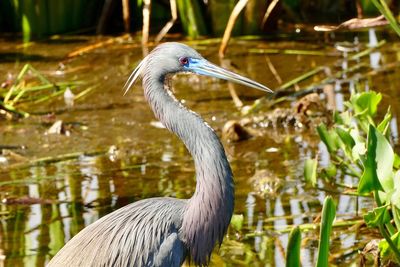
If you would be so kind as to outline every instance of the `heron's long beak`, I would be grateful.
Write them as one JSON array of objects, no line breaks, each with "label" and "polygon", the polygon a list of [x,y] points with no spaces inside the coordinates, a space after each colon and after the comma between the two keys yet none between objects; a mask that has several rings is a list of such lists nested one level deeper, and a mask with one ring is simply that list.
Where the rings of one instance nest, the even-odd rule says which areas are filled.
[{"label": "heron's long beak", "polygon": [[215,65],[204,59],[196,59],[190,58],[188,66],[186,67],[188,70],[198,74],[217,78],[222,79],[240,84],[247,86],[267,92],[272,93],[274,92],[267,87],[261,84],[250,79],[222,68],[216,65]]}]

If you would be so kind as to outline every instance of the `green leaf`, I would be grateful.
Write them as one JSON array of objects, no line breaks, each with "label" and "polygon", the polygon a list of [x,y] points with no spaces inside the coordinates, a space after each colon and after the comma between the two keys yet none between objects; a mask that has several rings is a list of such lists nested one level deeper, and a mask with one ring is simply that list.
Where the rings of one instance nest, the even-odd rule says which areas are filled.
[{"label": "green leaf", "polygon": [[337,141],[338,137],[336,133],[333,131],[328,131],[325,124],[322,124],[317,127],[317,129],[318,133],[321,139],[327,147],[329,153],[334,153],[337,151],[338,147]]},{"label": "green leaf", "polygon": [[336,177],[337,171],[336,165],[330,162],[326,168],[324,169],[327,176],[328,177]]},{"label": "green leaf", "polygon": [[383,207],[378,207],[369,212],[363,216],[364,218],[365,223],[366,221],[367,226],[372,227],[377,227],[386,223],[390,222],[391,217],[387,209],[387,206],[381,206]]},{"label": "green leaf", "polygon": [[290,233],[287,247],[286,264],[287,267],[300,267],[301,265],[300,258],[301,238],[301,232],[298,226],[295,226]]},{"label": "green leaf", "polygon": [[377,111],[378,104],[379,104],[382,98],[382,95],[373,91],[369,91],[371,92],[364,92],[360,94],[355,94],[351,96],[350,101],[354,109],[355,113],[356,116],[363,115],[368,115],[372,117],[374,117]]},{"label": "green leaf", "polygon": [[395,225],[397,229],[400,229],[400,210],[396,205],[392,205],[392,209],[393,217],[395,224]]},{"label": "green leaf", "polygon": [[366,141],[357,128],[355,128],[350,130],[350,134],[355,142],[355,146],[352,149],[352,158],[354,161],[359,160],[365,161],[364,160],[366,152],[367,151],[365,141],[366,143]]},{"label": "green leaf", "polygon": [[396,152],[394,155],[394,161],[393,165],[396,169],[400,168],[400,158],[398,154]]},{"label": "green leaf", "polygon": [[335,111],[333,117],[334,115],[334,123],[339,125],[350,126],[352,118],[349,112],[350,111],[345,111],[340,113],[337,111]]},{"label": "green leaf", "polygon": [[380,258],[384,260],[391,258],[391,251],[390,247],[388,243],[385,239],[381,239],[379,243],[378,248],[380,254]]},{"label": "green leaf", "polygon": [[351,149],[354,147],[356,143],[355,142],[351,135],[345,130],[340,127],[336,127],[336,132],[344,144]]},{"label": "green leaf", "polygon": [[[382,239],[379,243],[378,247],[379,249],[381,259],[384,261],[390,260],[395,261],[396,258],[393,252],[388,243],[385,239]],[[400,250],[400,237],[399,239],[400,234],[398,231],[397,233],[391,236],[390,239],[392,240],[394,245]]]},{"label": "green leaf", "polygon": [[389,128],[389,124],[392,117],[390,110],[390,107],[389,107],[386,113],[384,118],[377,127],[377,130],[384,135],[386,135],[387,131]]},{"label": "green leaf", "polygon": [[[358,189],[358,193],[362,194],[369,193],[375,190],[379,190],[384,191],[382,186],[378,177],[378,171],[382,175],[386,175],[386,171],[381,168],[388,165],[384,159],[386,159],[385,150],[388,150],[386,145],[382,144],[382,136],[386,140],[371,124],[369,130],[367,141],[367,157],[364,163],[364,171],[362,176],[359,182]],[[390,164],[390,173],[392,170],[393,160]],[[378,141],[381,142],[380,146],[378,151]],[[377,156],[383,157],[379,159]],[[377,169],[380,168],[380,171]],[[390,155],[387,156],[390,157]]]},{"label": "green leaf", "polygon": [[231,217],[231,222],[230,222],[232,227],[237,231],[240,231],[242,229],[243,225],[244,216],[241,214],[233,214],[232,219]]},{"label": "green leaf", "polygon": [[[348,131],[347,131],[340,127],[336,127],[335,130],[341,142],[339,142],[339,144],[341,148],[345,153],[347,158],[349,158],[350,160],[354,160],[352,148],[356,145],[356,143],[353,138]],[[359,157],[359,155],[358,154],[357,157],[355,159],[356,161]]]},{"label": "green leaf", "polygon": [[[395,175],[393,181],[394,179],[394,188],[393,193],[391,196],[391,203],[395,205],[396,208],[400,210],[400,170],[398,171],[397,171]],[[400,222],[400,218],[398,218],[399,220]]]},{"label": "green leaf", "polygon": [[388,141],[385,136],[375,129],[374,129],[377,139],[376,155],[377,169],[377,174],[380,182],[385,192],[390,192],[394,187],[393,173],[394,153],[393,149],[391,145]]},{"label": "green leaf", "polygon": [[378,0],[370,0],[385,17],[389,22],[390,25],[393,29],[399,36],[400,38],[400,27],[395,17],[387,4],[384,0],[380,0],[378,3]]},{"label": "green leaf", "polygon": [[304,176],[307,183],[309,183],[313,186],[315,186],[317,181],[317,159],[309,159],[309,158],[305,160],[304,172]]},{"label": "green leaf", "polygon": [[335,218],[336,212],[335,204],[330,196],[326,197],[323,205],[321,221],[320,235],[319,240],[320,240],[318,250],[318,257],[316,267],[324,267],[328,266],[329,250],[329,244],[332,227],[333,222]]}]

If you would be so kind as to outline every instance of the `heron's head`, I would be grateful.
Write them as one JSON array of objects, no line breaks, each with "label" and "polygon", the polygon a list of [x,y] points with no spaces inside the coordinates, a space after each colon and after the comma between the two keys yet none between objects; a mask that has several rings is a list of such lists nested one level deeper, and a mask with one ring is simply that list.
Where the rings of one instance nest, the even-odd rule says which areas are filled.
[{"label": "heron's head", "polygon": [[158,46],[138,65],[129,78],[125,85],[126,91],[128,90],[142,72],[149,71],[158,76],[164,76],[167,74],[171,74],[179,72],[189,72],[197,74],[221,79],[237,83],[267,92],[271,92],[273,91],[263,85],[245,77],[222,68],[212,63],[205,59],[194,49],[184,44],[172,42],[164,43]]}]

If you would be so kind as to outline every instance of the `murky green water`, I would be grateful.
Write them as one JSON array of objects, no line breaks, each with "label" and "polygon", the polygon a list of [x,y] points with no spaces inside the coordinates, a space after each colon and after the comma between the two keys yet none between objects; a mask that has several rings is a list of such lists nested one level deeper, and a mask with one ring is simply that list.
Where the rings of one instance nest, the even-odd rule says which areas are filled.
[{"label": "murky green water", "polygon": [[[62,98],[33,106],[20,106],[37,114],[26,119],[8,121],[0,119],[0,146],[24,146],[24,148],[11,150],[24,158],[3,157],[0,167],[0,194],[2,201],[0,205],[0,251],[6,266],[42,266],[74,235],[87,225],[115,209],[137,200],[157,196],[190,197],[195,187],[194,170],[191,158],[182,143],[165,129],[160,129],[143,97],[139,84],[124,97],[122,87],[130,72],[142,55],[140,47],[133,43],[119,42],[104,46],[70,59],[65,59],[68,53],[96,41],[92,38],[79,37],[34,44],[26,48],[16,48],[13,42],[2,40],[0,44],[0,79],[5,80],[8,74],[16,75],[25,63],[30,63],[52,81],[81,80],[86,83],[77,89],[76,94],[91,85],[99,85],[89,94],[68,108]],[[312,223],[320,213],[322,201],[327,194],[332,194],[337,204],[337,219],[359,220],[363,210],[370,208],[373,202],[369,199],[337,194],[328,184],[321,184],[324,190],[313,189],[305,185],[303,174],[303,159],[318,154],[322,165],[327,162],[325,149],[312,129],[297,131],[290,129],[271,129],[261,129],[262,135],[239,143],[223,142],[235,175],[236,189],[236,202],[235,213],[244,215],[243,227],[239,232],[231,228],[221,248],[213,255],[211,266],[284,266],[287,233],[279,233],[289,225]],[[176,96],[192,109],[202,115],[219,134],[226,121],[240,118],[240,113],[233,105],[226,83],[194,76],[180,76],[174,80]],[[280,86],[268,66],[266,56],[247,52],[252,48],[303,49],[336,53],[332,43],[314,44],[300,42],[236,41],[229,48],[228,57],[240,72],[272,88]],[[382,113],[389,104],[393,111],[392,132],[398,149],[400,82],[398,44],[388,44],[380,50],[382,63],[395,62],[398,66],[374,75],[371,67],[362,70],[362,75],[371,71],[371,75],[361,77],[361,83],[383,93],[384,99]],[[324,56],[271,54],[267,57],[284,83],[317,66],[328,65],[340,70],[341,56]],[[331,262],[339,266],[358,262],[358,252],[373,236],[370,230],[344,227],[336,229],[332,237]],[[316,259],[318,229],[303,233],[302,260],[303,266],[313,266]],[[343,79],[341,85],[336,81],[336,103],[340,109],[353,82]],[[55,120],[63,120],[70,136],[45,133]],[[252,89],[235,86],[246,105],[262,94]],[[212,61],[218,63],[216,44],[194,46]],[[57,156],[59,160],[36,163],[32,160]],[[356,184],[352,178],[343,177],[343,183]],[[366,57],[361,60],[369,63],[370,59]],[[73,155],[68,160],[62,156]]]}]

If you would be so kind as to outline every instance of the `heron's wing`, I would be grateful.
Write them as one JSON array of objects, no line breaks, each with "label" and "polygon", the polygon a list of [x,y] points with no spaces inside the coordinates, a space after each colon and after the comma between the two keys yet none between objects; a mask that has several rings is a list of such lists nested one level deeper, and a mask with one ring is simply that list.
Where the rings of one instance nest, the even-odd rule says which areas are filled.
[{"label": "heron's wing", "polygon": [[178,233],[172,233],[165,239],[164,239],[158,251],[154,256],[154,266],[165,267],[176,266],[180,266],[186,256],[181,252],[185,250],[184,246],[182,242],[179,238]]},{"label": "heron's wing", "polygon": [[[48,266],[83,266],[157,266],[179,266],[183,260],[185,252],[184,246],[178,237],[178,232],[182,222],[182,214],[186,201],[172,198],[152,198],[136,202],[119,209],[111,213],[85,228],[67,243],[57,254],[51,261]],[[170,255],[166,253],[168,249],[173,249],[175,253]],[[178,265],[169,264],[177,260],[181,260]]]}]

